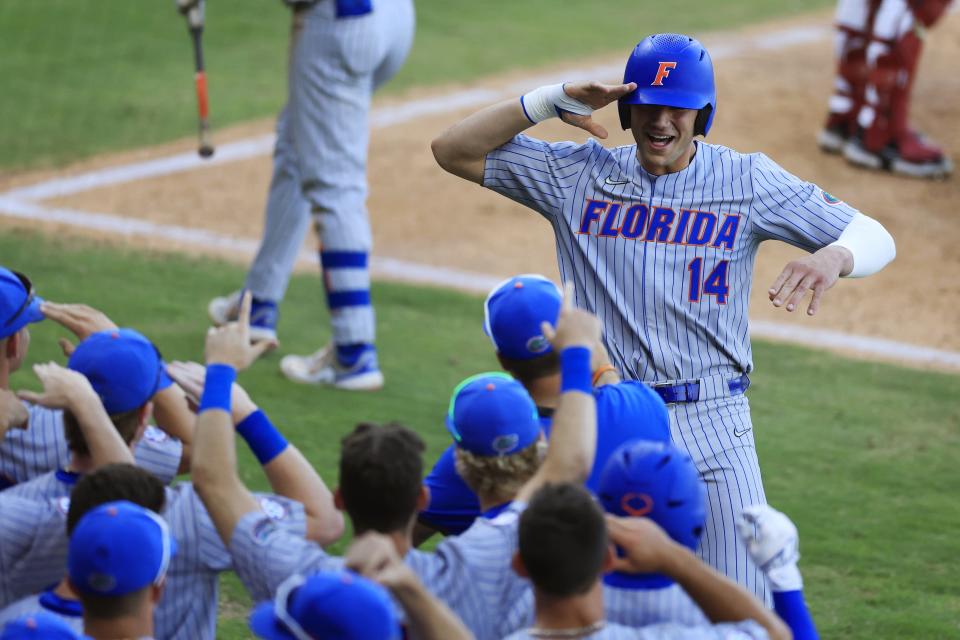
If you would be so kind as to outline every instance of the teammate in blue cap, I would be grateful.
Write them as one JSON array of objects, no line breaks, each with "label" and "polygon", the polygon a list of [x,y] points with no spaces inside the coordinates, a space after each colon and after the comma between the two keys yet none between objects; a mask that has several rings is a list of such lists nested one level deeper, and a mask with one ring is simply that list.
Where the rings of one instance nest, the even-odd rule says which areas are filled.
[{"label": "teammate in blue cap", "polygon": [[162,596],[168,567],[178,547],[165,521],[152,511],[126,501],[118,501],[101,505],[82,517],[71,535],[68,556],[68,574],[70,582],[82,601],[85,633],[95,640],[111,640],[115,638],[152,638],[154,630],[154,610]]},{"label": "teammate in blue cap", "polygon": [[81,636],[76,633],[60,619],[53,615],[41,612],[34,614],[23,616],[10,621],[3,626],[0,632],[0,640],[81,640]]},{"label": "teammate in blue cap", "polygon": [[[542,323],[556,323],[561,308],[561,293],[553,282],[540,275],[528,274],[510,278],[493,289],[484,303],[484,330],[492,343],[502,367],[517,379],[535,403],[540,425],[546,435],[550,432],[551,419],[560,391],[560,367],[558,357],[543,333]],[[595,491],[603,464],[615,448],[626,441],[639,438],[663,441],[670,440],[669,416],[663,401],[644,384],[633,381],[621,381],[607,358],[602,344],[597,344],[593,352],[592,371],[598,423],[597,446],[594,466],[586,485]],[[432,495],[429,507],[420,514],[415,539],[418,544],[438,530],[446,534],[463,532],[488,507],[482,509],[476,488],[480,483],[497,488],[494,504],[507,503],[520,485],[497,482],[503,474],[492,464],[483,464],[476,452],[455,442],[441,455],[425,481]],[[472,468],[472,481],[466,482],[458,472],[458,467]],[[473,464],[456,463],[455,457]]]},{"label": "teammate in blue cap", "polygon": [[[28,480],[65,466],[70,462],[70,452],[64,428],[62,411],[27,403],[19,407],[20,425],[29,428],[23,431],[12,431],[0,441],[0,488]],[[177,473],[189,469],[189,442],[193,426],[193,415],[188,411],[181,390],[163,381],[153,399],[154,414],[160,427],[148,426],[133,451],[138,464],[149,470],[165,482],[171,481]],[[59,304],[43,301],[39,309],[43,315],[70,330],[82,341],[97,331],[117,329],[116,325],[102,312],[83,304]],[[25,329],[9,339],[17,338],[15,353],[0,350],[0,372],[0,401],[10,400],[9,394],[2,390],[8,387],[9,373],[20,367],[27,354],[29,341]],[[5,300],[16,302],[23,293],[18,286],[11,286],[11,280],[0,278],[0,305]],[[60,343],[68,357],[75,347],[62,337]]]},{"label": "teammate in blue cap", "polygon": [[[511,572],[509,564],[516,541],[517,520],[525,502],[536,489],[549,482],[582,481],[589,475],[596,442],[596,409],[591,386],[590,351],[599,339],[599,321],[589,313],[572,308],[572,298],[566,298],[552,340],[561,357],[562,391],[554,419],[551,444],[539,469],[518,493],[513,504],[493,519],[479,519],[466,533],[443,540],[431,554],[412,549],[411,533],[418,509],[422,509],[429,497],[422,484],[424,441],[415,433],[397,424],[383,426],[361,424],[341,442],[340,485],[334,494],[339,505],[347,511],[357,534],[375,532],[387,535],[394,549],[431,592],[454,611],[480,640],[500,640],[510,629],[505,628],[503,615],[529,586]],[[203,410],[198,415],[196,447],[192,471],[195,483],[223,540],[229,541],[236,571],[255,600],[272,599],[281,583],[294,574],[341,569],[344,563],[315,544],[277,528],[265,516],[238,475],[234,449],[235,431],[230,423],[231,399],[222,390],[237,370],[250,365],[255,355],[249,341],[250,297],[243,303],[239,322],[209,331],[205,351],[208,361]],[[492,439],[485,445],[496,450]]]},{"label": "teammate in blue cap", "polygon": [[[895,257],[895,242],[881,224],[813,184],[795,177],[762,153],[744,154],[696,138],[710,134],[719,109],[711,54],[698,40],[684,34],[660,33],[644,37],[629,53],[622,84],[572,83],[545,86],[475,113],[434,139],[432,147],[438,163],[447,171],[497,192],[543,215],[555,232],[561,278],[576,285],[576,303],[603,318],[606,348],[622,377],[649,383],[673,409],[671,413],[673,440],[690,454],[708,485],[708,521],[699,552],[711,565],[766,598],[765,579],[734,532],[737,515],[748,505],[765,501],[746,392],[753,366],[747,310],[755,260],[761,242],[778,239],[811,254],[789,262],[766,291],[773,306],[794,312],[810,293],[806,314],[816,315],[825,293],[842,277],[862,277],[878,272]],[[534,124],[556,117],[603,140],[609,133],[592,115],[617,101],[621,128],[629,129],[635,143],[608,149],[592,138],[584,142],[547,142],[522,134]]]}]

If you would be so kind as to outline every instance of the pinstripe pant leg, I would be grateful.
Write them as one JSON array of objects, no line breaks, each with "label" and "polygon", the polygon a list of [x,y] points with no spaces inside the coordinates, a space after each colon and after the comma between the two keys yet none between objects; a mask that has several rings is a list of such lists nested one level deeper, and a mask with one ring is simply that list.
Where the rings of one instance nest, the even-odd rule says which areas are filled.
[{"label": "pinstripe pant leg", "polygon": [[264,228],[259,249],[248,273],[245,286],[257,298],[280,302],[284,297],[292,270],[309,227],[309,205],[301,190],[300,177],[291,135],[288,111],[286,107],[280,114],[276,127],[277,139],[274,150],[273,169],[267,202]]},{"label": "pinstripe pant leg", "polygon": [[695,403],[676,405],[671,412],[674,441],[691,455],[706,485],[707,493],[707,522],[698,552],[705,562],[746,588],[770,605],[772,601],[763,573],[753,562],[737,534],[735,524],[737,517],[747,505],[766,503],[754,441],[748,403],[744,396]]}]

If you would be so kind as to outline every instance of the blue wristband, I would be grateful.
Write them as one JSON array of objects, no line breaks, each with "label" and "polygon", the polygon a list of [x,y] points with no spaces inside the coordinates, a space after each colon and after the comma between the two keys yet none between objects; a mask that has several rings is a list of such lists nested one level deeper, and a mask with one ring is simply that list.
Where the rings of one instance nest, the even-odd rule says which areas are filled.
[{"label": "blue wristband", "polygon": [[281,433],[277,430],[263,411],[258,409],[247,417],[236,426],[236,431],[247,443],[251,451],[262,465],[266,465],[283,452],[288,447],[288,442]]},{"label": "blue wristband", "polygon": [[581,391],[585,393],[592,393],[591,351],[588,347],[566,347],[560,352],[561,370],[561,392],[572,391]]},{"label": "blue wristband", "polygon": [[231,393],[232,385],[236,378],[236,371],[233,367],[223,364],[213,364],[207,366],[203,392],[198,410],[198,414],[211,409],[223,410],[229,413],[231,409]]}]

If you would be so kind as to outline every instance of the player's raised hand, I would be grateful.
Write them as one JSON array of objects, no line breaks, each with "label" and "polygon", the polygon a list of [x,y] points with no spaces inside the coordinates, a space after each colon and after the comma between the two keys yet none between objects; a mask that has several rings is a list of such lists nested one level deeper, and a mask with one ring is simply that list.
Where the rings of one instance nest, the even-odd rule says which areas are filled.
[{"label": "player's raised hand", "polygon": [[43,386],[43,391],[39,393],[25,390],[16,393],[23,400],[46,407],[56,409],[74,408],[77,404],[86,400],[93,399],[100,403],[99,397],[92,387],[88,379],[81,373],[65,368],[54,362],[33,365],[34,371]]},{"label": "player's raised hand", "polygon": [[788,263],[768,290],[768,296],[775,307],[785,307],[788,312],[792,312],[798,307],[808,290],[813,290],[813,295],[807,310],[808,315],[815,315],[819,309],[823,294],[835,284],[840,276],[853,270],[852,255],[848,249],[836,246],[828,246],[812,254]]},{"label": "player's raised hand", "polygon": [[[75,334],[80,341],[84,340],[92,334],[107,330],[114,330],[119,327],[103,312],[84,304],[63,304],[46,301],[41,305],[41,310],[46,317],[60,324]],[[69,341],[61,340],[60,345],[66,353],[67,349],[63,343]]]},{"label": "player's raised hand", "polygon": [[559,317],[555,328],[547,322],[542,323],[541,328],[544,336],[558,352],[566,347],[583,346],[593,350],[600,341],[601,327],[599,320],[594,314],[574,306],[574,288],[572,282],[567,282],[564,287],[563,297]]},{"label": "player's raised hand", "polygon": [[607,514],[606,521],[610,540],[624,551],[625,556],[614,558],[613,570],[628,573],[662,573],[678,546],[657,524],[648,518],[620,517]]},{"label": "player's raised hand", "polygon": [[[582,83],[566,83],[563,88],[564,92],[571,98],[579,101],[596,110],[604,107],[636,89],[636,83],[617,84],[613,85],[596,82],[584,82]],[[572,125],[585,130],[600,139],[606,139],[609,134],[603,126],[593,120],[592,115],[581,115],[563,111],[560,116],[562,120]]]},{"label": "player's raised hand", "polygon": [[[187,397],[188,402],[192,411],[196,412],[202,396],[206,375],[206,371],[202,364],[188,361],[174,361],[167,365],[167,372],[177,385],[182,388]],[[258,408],[244,388],[235,382],[231,389],[231,411],[234,424],[239,423]]]},{"label": "player's raised hand", "polygon": [[26,429],[28,425],[29,415],[27,410],[22,401],[18,398],[16,394],[8,390],[0,389],[0,440],[8,430],[13,428],[22,429]]},{"label": "player's raised hand", "polygon": [[242,296],[238,320],[219,327],[211,327],[208,331],[206,339],[205,352],[206,364],[216,363],[229,365],[239,371],[247,368],[259,357],[268,350],[275,347],[276,343],[272,341],[260,341],[250,344],[249,329],[250,313],[252,301],[252,294],[248,291]]}]

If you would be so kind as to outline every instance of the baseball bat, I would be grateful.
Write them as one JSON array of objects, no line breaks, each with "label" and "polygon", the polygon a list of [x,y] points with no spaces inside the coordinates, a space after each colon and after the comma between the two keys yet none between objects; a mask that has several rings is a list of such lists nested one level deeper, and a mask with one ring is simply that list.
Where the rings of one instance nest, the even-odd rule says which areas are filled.
[{"label": "baseball bat", "polygon": [[210,158],[214,153],[214,148],[210,140],[209,123],[208,117],[209,107],[202,43],[203,25],[203,6],[202,0],[189,10],[187,16],[194,49],[195,71],[195,85],[197,100],[199,124],[198,137],[198,154],[203,158]]}]

